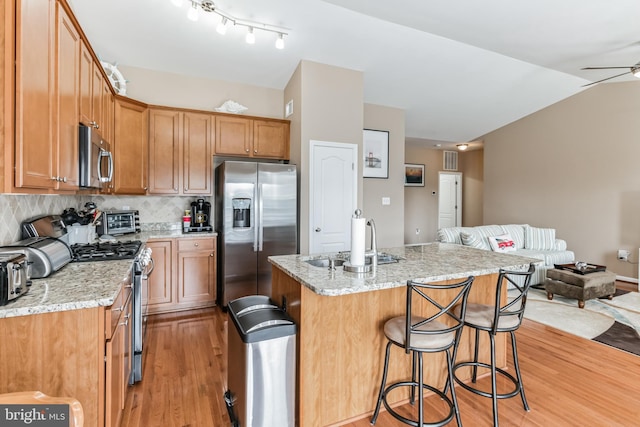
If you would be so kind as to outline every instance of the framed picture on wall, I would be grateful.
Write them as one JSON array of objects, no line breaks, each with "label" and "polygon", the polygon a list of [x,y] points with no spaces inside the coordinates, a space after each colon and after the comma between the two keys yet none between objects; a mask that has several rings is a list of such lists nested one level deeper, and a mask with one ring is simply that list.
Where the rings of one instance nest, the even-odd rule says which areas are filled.
[{"label": "framed picture on wall", "polygon": [[425,166],[422,164],[405,164],[405,186],[425,186],[424,180]]},{"label": "framed picture on wall", "polygon": [[385,131],[364,129],[363,134],[363,151],[364,155],[363,174],[363,178],[379,178],[388,179],[389,149],[389,132]]}]

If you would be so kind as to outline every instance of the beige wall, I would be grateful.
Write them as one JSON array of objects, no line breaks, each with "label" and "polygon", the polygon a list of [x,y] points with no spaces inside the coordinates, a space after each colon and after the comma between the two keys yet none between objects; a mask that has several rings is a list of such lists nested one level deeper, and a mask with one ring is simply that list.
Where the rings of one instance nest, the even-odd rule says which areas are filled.
[{"label": "beige wall", "polygon": [[[405,200],[404,205],[404,242],[408,244],[421,243],[435,241],[437,228],[438,202],[437,194],[438,188],[438,172],[442,170],[442,151],[426,146],[425,143],[407,141],[405,148],[405,163],[425,164],[425,187],[404,187]],[[420,230],[418,235],[416,229]]]},{"label": "beige wall", "polygon": [[279,89],[268,88],[225,81],[176,74],[134,67],[119,65],[119,69],[127,80],[127,96],[149,104],[212,111],[229,99],[249,108],[244,114],[250,115],[274,118],[283,118],[284,114],[283,91]]},{"label": "beige wall", "polygon": [[[368,104],[364,104],[364,127],[368,129],[384,130],[389,131],[389,169],[388,179],[377,179],[371,178],[363,179],[363,215],[367,218],[375,219],[378,248],[403,246],[404,242],[404,169],[405,147],[404,139],[405,131],[404,110]],[[390,205],[382,205],[382,197],[390,197]]]},{"label": "beige wall", "polygon": [[458,159],[459,170],[463,173],[463,183],[462,200],[463,204],[462,215],[462,222],[463,226],[475,226],[484,224],[483,220],[484,172],[484,150],[481,149],[464,152],[459,152]]},{"label": "beige wall", "polygon": [[[288,118],[297,123],[292,128],[292,161],[294,151],[300,156],[295,160],[300,166],[300,249],[300,253],[309,253],[309,174],[309,145],[311,140],[356,144],[362,147],[363,111],[363,77],[361,72],[302,60],[284,91],[284,99],[294,99],[294,115]],[[362,177],[358,184],[358,206],[362,206]],[[360,163],[358,176],[362,176]]]},{"label": "beige wall", "polygon": [[616,260],[617,249],[632,250],[632,262],[637,263],[640,244],[640,169],[637,164],[640,154],[640,82],[623,82],[598,85],[484,136],[485,147],[484,178],[484,223],[528,223],[535,226],[556,228],[558,237],[566,239],[571,250],[575,251],[577,260],[607,265],[610,270],[624,277],[637,277],[637,265]]}]

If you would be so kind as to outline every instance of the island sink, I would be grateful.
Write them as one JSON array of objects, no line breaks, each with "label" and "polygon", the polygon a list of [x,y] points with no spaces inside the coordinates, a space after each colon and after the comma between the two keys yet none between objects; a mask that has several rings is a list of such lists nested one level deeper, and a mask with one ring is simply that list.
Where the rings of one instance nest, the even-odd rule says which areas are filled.
[{"label": "island sink", "polygon": [[[315,267],[328,268],[330,267],[332,260],[334,267],[339,267],[343,265],[348,260],[342,257],[327,257],[325,258],[318,258],[306,260],[305,262]],[[398,263],[402,258],[390,254],[382,253],[377,254],[377,261],[378,265],[394,263]],[[371,264],[372,259],[368,256],[365,260],[365,265]],[[337,256],[345,256],[342,253]]]}]

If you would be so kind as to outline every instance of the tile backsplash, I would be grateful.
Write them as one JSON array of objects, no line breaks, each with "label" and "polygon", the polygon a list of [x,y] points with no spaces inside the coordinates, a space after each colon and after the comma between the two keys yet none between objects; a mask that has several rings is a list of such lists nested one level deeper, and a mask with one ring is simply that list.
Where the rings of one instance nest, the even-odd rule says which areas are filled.
[{"label": "tile backsplash", "polygon": [[[48,214],[61,214],[65,209],[73,207],[77,210],[83,209],[86,202],[93,201],[100,210],[129,208],[139,210],[142,229],[164,228],[179,228],[184,210],[189,209],[191,203],[197,197],[171,196],[73,196],[51,195],[22,195],[0,194],[0,244],[8,244],[20,240],[20,225],[22,221],[36,216]],[[213,205],[213,197],[204,197]]]}]

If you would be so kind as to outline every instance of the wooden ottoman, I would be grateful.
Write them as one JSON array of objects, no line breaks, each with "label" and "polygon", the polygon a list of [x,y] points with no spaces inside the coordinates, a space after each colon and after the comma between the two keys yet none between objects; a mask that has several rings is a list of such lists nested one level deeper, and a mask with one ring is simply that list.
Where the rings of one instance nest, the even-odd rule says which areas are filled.
[{"label": "wooden ottoman", "polygon": [[554,293],[569,298],[577,299],[579,308],[583,308],[586,300],[602,297],[606,297],[612,299],[616,289],[615,285],[616,277],[615,273],[604,271],[589,273],[584,275],[565,270],[555,269],[549,269],[544,284],[548,299],[552,301]]}]

